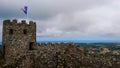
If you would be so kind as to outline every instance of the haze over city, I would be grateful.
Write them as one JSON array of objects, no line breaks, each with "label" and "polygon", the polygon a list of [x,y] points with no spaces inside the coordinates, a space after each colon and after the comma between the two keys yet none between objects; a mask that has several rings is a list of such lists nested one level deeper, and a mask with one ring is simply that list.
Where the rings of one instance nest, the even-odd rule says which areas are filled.
[{"label": "haze over city", "polygon": [[[88,40],[94,42],[98,41],[103,42],[105,41],[118,42],[120,41],[120,25],[120,2],[119,0],[0,0],[0,39],[2,39],[2,26],[3,20],[8,19],[16,19],[19,21],[23,19],[28,20],[26,21],[32,20],[36,22],[37,26],[37,41],[59,41],[57,40],[66,41],[66,40],[73,41],[80,40],[85,41],[87,42]],[[28,16],[25,15],[21,10],[24,6],[28,6]]]}]

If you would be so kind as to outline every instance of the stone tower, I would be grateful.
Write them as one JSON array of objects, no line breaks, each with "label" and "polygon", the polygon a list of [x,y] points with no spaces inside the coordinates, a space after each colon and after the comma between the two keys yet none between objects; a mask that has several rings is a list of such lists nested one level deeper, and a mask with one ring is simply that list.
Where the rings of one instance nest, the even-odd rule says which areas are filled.
[{"label": "stone tower", "polygon": [[6,61],[10,59],[13,59],[11,58],[19,55],[32,49],[32,47],[34,43],[35,41],[36,43],[36,23],[32,21],[29,22],[29,24],[25,22],[27,21],[23,20],[19,23],[17,23],[17,20],[9,21],[11,20],[4,20],[3,23],[3,31],[2,38],[3,52],[4,57]]}]

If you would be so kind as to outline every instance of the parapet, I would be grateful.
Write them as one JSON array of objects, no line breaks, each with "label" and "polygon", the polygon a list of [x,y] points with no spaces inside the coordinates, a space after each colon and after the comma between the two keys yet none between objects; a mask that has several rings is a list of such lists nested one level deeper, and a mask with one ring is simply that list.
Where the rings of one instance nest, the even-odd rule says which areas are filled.
[{"label": "parapet", "polygon": [[48,42],[47,45],[52,45],[52,43],[50,42]]},{"label": "parapet", "polygon": [[17,23],[17,20],[15,19],[11,22],[16,23]]},{"label": "parapet", "polygon": [[10,23],[12,22],[8,19],[9,20],[4,20],[3,23],[5,25]]},{"label": "parapet", "polygon": [[29,21],[29,25],[35,24],[35,22],[31,21]]},{"label": "parapet", "polygon": [[46,46],[46,44],[47,43],[43,42],[42,41],[41,46]]},{"label": "parapet", "polygon": [[17,19],[13,19],[12,21],[8,19],[9,20],[4,20],[3,23],[5,25],[13,25],[17,24],[24,25],[35,25],[36,23],[37,22],[29,21],[29,23],[26,22],[26,20],[20,20],[22,21],[18,23]]}]

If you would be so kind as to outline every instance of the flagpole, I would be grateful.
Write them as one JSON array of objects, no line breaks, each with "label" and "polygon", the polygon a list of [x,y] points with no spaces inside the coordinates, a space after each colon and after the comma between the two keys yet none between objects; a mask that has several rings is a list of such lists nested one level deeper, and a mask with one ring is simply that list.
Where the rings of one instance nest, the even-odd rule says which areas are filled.
[{"label": "flagpole", "polygon": [[26,9],[26,14],[25,12],[26,16],[27,21],[28,19],[28,6]]},{"label": "flagpole", "polygon": [[28,13],[26,16],[26,20],[28,20]]},{"label": "flagpole", "polygon": [[[25,12],[26,16],[26,20],[28,20],[28,5],[24,6],[27,8],[25,8],[26,10],[26,14]],[[27,0],[26,3],[27,4],[28,4]]]}]

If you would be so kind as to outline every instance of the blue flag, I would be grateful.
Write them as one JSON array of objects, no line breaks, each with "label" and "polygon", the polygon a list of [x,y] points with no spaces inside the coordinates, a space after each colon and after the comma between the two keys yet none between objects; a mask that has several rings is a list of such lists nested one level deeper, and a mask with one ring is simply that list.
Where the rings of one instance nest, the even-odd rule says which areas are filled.
[{"label": "blue flag", "polygon": [[28,12],[28,7],[26,6],[25,5],[23,9],[22,7],[22,10],[27,16]]}]

